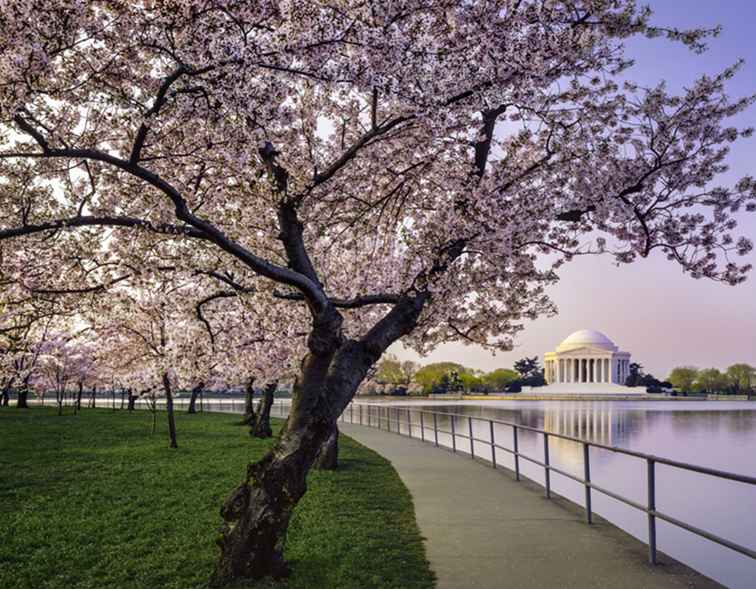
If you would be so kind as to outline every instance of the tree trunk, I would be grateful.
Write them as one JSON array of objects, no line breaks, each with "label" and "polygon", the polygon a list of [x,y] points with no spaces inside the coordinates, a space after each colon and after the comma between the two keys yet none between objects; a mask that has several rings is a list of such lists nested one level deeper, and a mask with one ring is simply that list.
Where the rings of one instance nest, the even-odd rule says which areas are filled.
[{"label": "tree trunk", "polygon": [[137,399],[137,396],[133,394],[133,393],[132,389],[128,389],[128,401],[127,410],[130,411],[134,411],[135,409],[135,403]]},{"label": "tree trunk", "polygon": [[63,412],[63,392],[58,389],[56,392],[56,399],[58,410],[58,416],[62,416]]},{"label": "tree trunk", "polygon": [[120,409],[123,410],[124,408],[125,402],[126,390],[125,389],[121,389]]},{"label": "tree trunk", "polygon": [[338,427],[334,426],[333,431],[320,448],[317,456],[313,465],[314,468],[321,470],[336,470],[338,466],[338,442],[339,432]]},{"label": "tree trunk", "polygon": [[256,418],[254,407],[254,385],[255,379],[254,377],[250,377],[245,388],[245,407],[242,424],[250,426],[250,432],[251,434],[255,426]]},{"label": "tree trunk", "polygon": [[17,394],[17,408],[28,408],[28,389],[24,388],[19,388]]},{"label": "tree trunk", "polygon": [[2,394],[2,406],[7,407],[10,403],[10,395],[12,387],[13,379],[9,378],[3,387]]},{"label": "tree trunk", "polygon": [[170,444],[170,448],[177,448],[175,418],[173,410],[173,401],[170,381],[168,375],[164,373],[163,378],[164,388],[166,396],[166,407],[168,420]]},{"label": "tree trunk", "polygon": [[270,423],[270,415],[271,409],[274,399],[274,392],[276,391],[278,383],[276,381],[267,384],[264,390],[261,406],[254,424],[250,429],[250,435],[259,438],[268,438],[272,436],[272,431]]},{"label": "tree trunk", "polygon": [[79,382],[78,384],[77,399],[76,397],[75,411],[76,413],[80,412],[81,408],[81,403],[83,391],[83,382]]},{"label": "tree trunk", "polygon": [[196,401],[200,391],[204,389],[204,384],[205,383],[201,382],[192,390],[189,404],[187,412],[190,414],[196,414]]},{"label": "tree trunk", "polygon": [[91,406],[92,408],[96,408],[96,399],[97,387],[93,387],[91,391]]},{"label": "tree trunk", "polygon": [[321,310],[314,316],[312,330],[308,337],[308,352],[303,360],[299,376],[295,382],[291,410],[275,444],[261,460],[248,466],[245,479],[227,498],[221,510],[223,521],[217,542],[220,549],[220,555],[211,582],[211,586],[218,587],[240,579],[255,579],[267,576],[282,577],[289,571],[283,557],[283,546],[292,512],[306,490],[306,477],[321,448],[334,433],[337,419],[352,398],[371,368],[389,346],[413,329],[429,295],[423,293],[404,299],[372,327],[360,341],[345,340],[341,332],[342,316],[331,306]]}]

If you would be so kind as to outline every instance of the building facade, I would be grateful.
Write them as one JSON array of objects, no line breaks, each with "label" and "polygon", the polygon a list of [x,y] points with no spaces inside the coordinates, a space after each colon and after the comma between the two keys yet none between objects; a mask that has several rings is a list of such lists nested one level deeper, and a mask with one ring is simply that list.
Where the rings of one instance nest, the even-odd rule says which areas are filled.
[{"label": "building facade", "polygon": [[584,388],[595,390],[597,385],[613,389],[617,386],[623,386],[629,374],[631,353],[621,350],[604,334],[594,330],[587,329],[574,332],[558,345],[555,351],[546,353],[544,357],[544,372],[547,385],[567,385],[577,393],[584,387],[574,385],[595,385]]}]

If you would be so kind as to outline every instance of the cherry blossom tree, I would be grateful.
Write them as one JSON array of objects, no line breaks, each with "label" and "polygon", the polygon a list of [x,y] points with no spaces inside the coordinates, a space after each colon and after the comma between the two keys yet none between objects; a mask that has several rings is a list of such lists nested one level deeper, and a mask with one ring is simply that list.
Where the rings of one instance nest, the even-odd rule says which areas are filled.
[{"label": "cherry blossom tree", "polygon": [[[604,253],[625,264],[658,251],[691,275],[738,284],[751,268],[734,260],[753,249],[750,241],[735,234],[735,212],[756,209],[754,180],[748,176],[730,187],[717,184],[730,144],[751,131],[729,127],[727,119],[750,106],[752,98],[730,100],[724,88],[738,66],[693,81],[681,95],[629,83],[631,62],[622,51],[630,36],[665,37],[701,51],[715,30],[686,31],[652,25],[650,11],[629,0],[397,0],[389,2],[229,2],[222,0],[108,2],[7,0],[0,7],[0,197],[0,242],[24,253],[9,260],[7,272],[21,279],[31,274],[36,287],[74,289],[94,295],[128,276],[173,271],[228,292],[251,294],[272,314],[283,301],[307,314],[307,350],[299,365],[290,418],[271,451],[249,469],[222,509],[224,525],[214,583],[287,573],[281,549],[290,517],[306,488],[306,476],[324,443],[333,436],[337,418],[384,351],[398,339],[423,352],[444,341],[461,341],[508,349],[525,320],[556,311],[545,293],[563,264],[580,255]],[[62,276],[54,261],[69,263]]]}]

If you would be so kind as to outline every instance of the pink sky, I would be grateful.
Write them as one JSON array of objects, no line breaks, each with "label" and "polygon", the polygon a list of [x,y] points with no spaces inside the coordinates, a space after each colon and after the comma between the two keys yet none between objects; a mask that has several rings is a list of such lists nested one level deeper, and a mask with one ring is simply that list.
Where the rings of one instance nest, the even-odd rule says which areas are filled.
[{"label": "pink sky", "polygon": [[[589,328],[604,332],[622,349],[633,353],[631,358],[657,377],[666,377],[672,367],[683,364],[723,368],[735,362],[746,362],[756,365],[756,273],[743,285],[732,287],[683,275],[678,266],[657,255],[629,266],[616,267],[608,256],[577,259],[562,270],[560,283],[550,291],[559,308],[559,316],[528,323],[512,352],[494,355],[478,347],[451,344],[440,347],[421,362],[453,361],[484,370],[510,366],[522,356],[542,356],[575,330]],[[745,66],[731,87],[731,95],[756,94],[756,39],[751,24],[756,21],[756,5],[750,0],[729,0],[725,2],[691,2],[687,0],[656,0],[649,3],[657,12],[656,23],[679,27],[723,25],[724,29],[720,37],[711,41],[709,52],[700,56],[661,40],[634,41],[627,52],[638,60],[630,75],[639,82],[650,85],[663,79],[668,81],[670,89],[680,89],[702,73],[716,73],[740,58],[747,60]],[[731,155],[727,180],[755,173],[756,138],[740,142]],[[743,214],[738,233],[756,240],[756,215]],[[739,126],[756,126],[755,107],[735,121]],[[415,353],[396,348],[399,357],[417,359]],[[746,260],[756,266],[756,255],[752,254]]]}]

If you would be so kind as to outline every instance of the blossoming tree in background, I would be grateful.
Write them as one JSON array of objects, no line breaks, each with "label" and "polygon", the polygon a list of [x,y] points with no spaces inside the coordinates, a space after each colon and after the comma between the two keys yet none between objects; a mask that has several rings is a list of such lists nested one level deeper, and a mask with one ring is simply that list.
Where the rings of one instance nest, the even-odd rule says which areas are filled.
[{"label": "blossoming tree in background", "polygon": [[[663,87],[641,88],[631,82],[622,43],[631,36],[666,37],[701,51],[709,31],[653,27],[650,13],[630,0],[406,0],[377,3],[176,1],[121,3],[7,0],[0,7],[0,160],[0,244],[28,254],[9,263],[7,273],[22,277],[33,264],[37,284],[62,281],[94,295],[128,275],[173,271],[227,291],[253,293],[268,314],[285,301],[306,315],[307,349],[300,362],[290,418],[271,451],[254,465],[223,507],[224,528],[214,583],[286,573],[281,549],[291,513],[306,489],[306,476],[325,442],[333,437],[337,418],[384,351],[398,339],[423,352],[444,341],[463,341],[507,349],[526,319],[555,311],[543,289],[557,279],[557,269],[577,255],[604,252],[624,264],[658,251],[692,275],[738,284],[750,268],[728,256],[748,253],[751,242],[734,234],[736,211],[756,209],[754,180],[746,177],[731,187],[717,185],[729,144],[751,131],[728,127],[727,119],[748,107],[752,99],[728,99],[724,85],[737,68],[696,80],[678,97]],[[64,273],[51,270],[57,259],[70,261]]]}]

